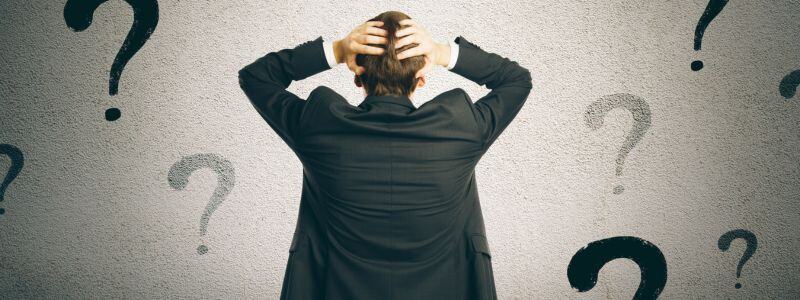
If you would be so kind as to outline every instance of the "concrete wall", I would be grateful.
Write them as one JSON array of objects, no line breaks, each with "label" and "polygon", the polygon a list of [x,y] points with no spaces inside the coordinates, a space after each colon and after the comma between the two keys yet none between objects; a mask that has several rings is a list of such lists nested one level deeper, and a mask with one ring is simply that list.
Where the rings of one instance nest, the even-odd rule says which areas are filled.
[{"label": "concrete wall", "polygon": [[[109,69],[133,21],[133,9],[124,1],[116,0],[101,4],[89,29],[76,33],[65,24],[63,0],[5,0],[0,3],[0,142],[18,147],[24,155],[24,166],[5,192],[0,219],[0,292],[11,298],[278,298],[300,198],[302,165],[250,105],[237,83],[237,70],[263,55],[319,37],[342,38],[356,25],[386,10],[401,10],[418,20],[441,42],[461,35],[485,49],[509,57],[532,71],[534,87],[527,104],[478,165],[477,178],[500,299],[630,299],[640,282],[638,266],[629,259],[612,260],[601,269],[596,287],[580,293],[567,280],[567,267],[574,253],[591,242],[616,236],[635,236],[657,245],[668,263],[668,280],[661,295],[665,299],[710,298],[797,298],[800,294],[800,95],[786,100],[779,92],[780,79],[800,67],[800,1],[731,1],[706,29],[701,51],[693,51],[694,31],[708,1],[371,1],[367,4],[338,1],[195,1],[161,0],[158,28],[124,68],[117,95],[109,96]],[[168,181],[169,169],[184,156],[213,153],[229,161],[236,181],[208,220],[206,235],[201,235],[201,218],[217,185],[217,173],[207,168],[192,173],[184,190],[173,189]],[[636,115],[623,108],[610,110],[597,130],[584,121],[589,105],[608,94],[635,94],[649,105],[650,124],[615,175],[616,160]],[[356,106],[363,98],[346,67],[342,65],[291,85],[290,90],[303,98],[318,85],[331,86]],[[489,91],[441,67],[429,74],[428,84],[413,97],[417,106],[447,89],[463,87],[475,100]],[[759,246],[737,279],[735,270],[747,243],[737,238],[726,253],[716,246],[721,235],[739,227],[756,234]],[[113,106],[123,111],[120,120],[107,122],[102,114]],[[14,164],[10,156],[0,155],[0,175]],[[690,62],[701,58],[706,66],[698,72],[690,70]],[[201,243],[209,249],[202,256],[197,249]],[[620,195],[613,192],[618,184],[626,188]]]}]

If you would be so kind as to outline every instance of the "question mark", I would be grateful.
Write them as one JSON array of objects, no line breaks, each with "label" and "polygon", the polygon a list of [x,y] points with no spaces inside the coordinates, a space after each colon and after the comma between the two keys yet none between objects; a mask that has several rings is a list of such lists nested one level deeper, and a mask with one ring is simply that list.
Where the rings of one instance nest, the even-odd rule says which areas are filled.
[{"label": "question mark", "polygon": [[[694,46],[694,50],[698,52],[701,48],[701,45],[703,36],[706,29],[710,23],[722,10],[728,2],[728,0],[710,0],[705,10],[698,23],[695,31]],[[691,63],[691,69],[694,71],[698,71],[703,68],[703,64],[701,60],[696,60]]]},{"label": "question mark", "polygon": [[[185,156],[179,161],[172,165],[169,171],[168,177],[168,181],[171,187],[176,190],[181,190],[185,188],[188,183],[188,179],[192,172],[204,168],[211,168],[217,175],[217,185],[211,198],[205,209],[205,211],[201,217],[200,235],[205,236],[207,225],[211,215],[223,201],[230,192],[234,186],[235,180],[234,168],[229,161],[217,154],[193,154],[195,155]],[[201,244],[197,250],[200,255],[207,253],[209,247]]]},{"label": "question mark", "polygon": [[[616,159],[616,175],[621,176],[625,160],[630,151],[636,146],[648,129],[651,123],[651,113],[648,105],[642,98],[635,95],[623,93],[618,94],[606,95],[589,105],[585,114],[585,122],[591,129],[596,130],[603,126],[603,120],[606,114],[613,109],[618,108],[624,108],[631,112],[634,122],[633,126],[628,133]],[[624,190],[623,185],[619,185],[614,188],[613,194],[621,194]]]},{"label": "question mark", "polygon": [[620,258],[626,258],[631,260],[639,266],[641,272],[639,285],[633,299],[655,299],[659,296],[667,281],[667,264],[662,252],[653,244],[638,237],[626,236],[618,236],[592,242],[577,251],[571,259],[567,269],[567,275],[571,286],[581,292],[589,291],[596,285],[599,272],[604,265],[613,260]]},{"label": "question mark", "polygon": [[795,70],[784,77],[780,83],[779,88],[780,93],[784,98],[789,99],[795,96],[797,88],[800,83],[800,70]]},{"label": "question mark", "polygon": [[[118,83],[123,70],[127,63],[133,56],[145,43],[157,26],[158,20],[158,5],[157,0],[125,0],[133,9],[134,13],[132,26],[126,37],[124,42],[116,56],[111,68],[109,82],[109,95],[116,95],[118,91]],[[85,30],[91,25],[94,11],[102,4],[109,0],[67,0],[64,10],[64,16],[67,26],[76,32]],[[111,108],[105,111],[105,116],[108,121],[116,121],[121,115],[120,109],[115,108]]]},{"label": "question mark", "polygon": [[[4,201],[4,195],[7,188],[20,172],[24,165],[24,157],[20,149],[12,145],[8,144],[0,144],[0,154],[4,154],[8,156],[11,160],[11,165],[8,172],[5,177],[3,181],[0,185],[0,201]],[[5,209],[0,208],[0,215],[5,214]]]},{"label": "question mark", "polygon": [[[718,246],[721,251],[728,251],[733,240],[739,238],[744,239],[747,243],[747,247],[737,266],[737,278],[740,278],[741,271],[744,265],[756,251],[757,247],[757,238],[752,232],[742,229],[735,229],[723,234],[718,241]],[[742,285],[740,283],[736,283],[734,288],[740,289]]]}]

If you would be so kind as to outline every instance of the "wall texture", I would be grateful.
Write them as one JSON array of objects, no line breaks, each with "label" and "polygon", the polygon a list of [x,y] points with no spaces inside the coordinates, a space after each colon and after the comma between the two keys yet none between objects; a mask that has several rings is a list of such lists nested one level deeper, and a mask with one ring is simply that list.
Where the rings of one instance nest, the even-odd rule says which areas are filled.
[{"label": "wall texture", "polygon": [[[132,24],[133,10],[124,0],[107,1],[96,10],[91,27],[78,33],[70,29],[64,20],[65,1],[0,1],[0,144],[14,145],[24,154],[24,166],[5,192],[0,219],[0,294],[10,298],[278,298],[300,200],[302,165],[252,107],[238,85],[237,70],[264,54],[320,37],[343,38],[354,26],[386,10],[401,10],[420,22],[441,42],[462,35],[485,50],[511,58],[532,71],[534,87],[527,104],[478,165],[477,178],[500,299],[630,299],[640,282],[639,267],[631,260],[615,259],[602,267],[596,287],[584,293],[571,288],[566,269],[574,253],[591,242],[616,236],[635,236],[657,245],[668,263],[668,280],[660,296],[665,299],[712,298],[800,298],[800,95],[787,99],[779,93],[780,79],[800,67],[800,3],[796,1],[731,1],[706,29],[701,51],[693,51],[694,30],[709,1],[372,1],[365,3],[334,1],[159,1],[158,28],[123,70],[117,95],[108,95],[109,69]],[[592,102],[619,92],[637,96],[649,106],[650,123],[616,175],[616,159],[641,110],[611,109],[596,130],[584,120]],[[201,234],[202,218],[219,181],[210,167],[191,173],[184,189],[172,188],[170,168],[185,156],[211,153],[228,162],[221,167],[231,180],[215,199],[219,204],[209,217],[205,234]],[[356,105],[363,99],[347,68],[343,65],[291,85],[290,90],[303,97],[320,84],[332,87]],[[441,67],[429,74],[428,84],[413,97],[417,106],[447,89],[463,87],[475,100],[489,91]],[[736,278],[736,268],[747,243],[737,238],[725,253],[716,246],[721,235],[741,227],[758,237],[758,249]],[[102,114],[113,106],[123,111],[120,120],[107,122]],[[15,164],[10,155],[0,155],[0,176]],[[706,66],[694,73],[689,63],[700,58]]]}]

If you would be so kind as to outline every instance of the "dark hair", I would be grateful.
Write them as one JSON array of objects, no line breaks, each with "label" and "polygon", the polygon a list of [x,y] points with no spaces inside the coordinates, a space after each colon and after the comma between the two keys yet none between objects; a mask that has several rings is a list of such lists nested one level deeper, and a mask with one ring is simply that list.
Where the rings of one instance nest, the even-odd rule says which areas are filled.
[{"label": "dark hair", "polygon": [[411,18],[407,15],[398,11],[386,11],[368,21],[382,21],[384,25],[380,27],[387,30],[387,44],[369,44],[386,49],[382,55],[373,55],[357,54],[356,63],[364,68],[364,72],[360,76],[356,75],[355,81],[363,85],[368,95],[374,95],[379,96],[388,94],[409,96],[414,90],[419,80],[415,76],[418,71],[424,67],[425,63],[424,57],[420,55],[406,58],[402,60],[397,60],[397,53],[410,48],[417,47],[417,43],[408,44],[398,49],[393,48],[395,43],[398,38],[394,35],[397,30],[408,26],[400,26],[399,21]]}]

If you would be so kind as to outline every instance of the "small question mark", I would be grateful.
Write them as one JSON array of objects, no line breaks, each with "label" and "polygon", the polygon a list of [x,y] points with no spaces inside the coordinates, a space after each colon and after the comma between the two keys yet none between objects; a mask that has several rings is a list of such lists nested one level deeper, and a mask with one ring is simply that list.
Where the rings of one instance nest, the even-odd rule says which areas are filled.
[{"label": "small question mark", "polygon": [[794,97],[798,86],[800,83],[800,70],[795,70],[784,77],[780,83],[779,87],[779,91],[782,96],[787,99]]},{"label": "small question mark", "polygon": [[640,267],[641,277],[639,285],[633,299],[655,299],[659,296],[667,281],[667,264],[662,252],[653,244],[638,237],[626,236],[618,236],[592,242],[575,253],[567,268],[567,275],[571,286],[581,292],[589,291],[596,285],[599,272],[604,265],[613,260],[620,258],[626,258],[635,262]]},{"label": "small question mark", "polygon": [[[585,122],[591,129],[596,130],[603,126],[603,120],[607,113],[613,109],[618,108],[624,108],[631,112],[633,117],[634,123],[630,131],[627,135],[616,160],[616,175],[621,176],[625,160],[630,151],[636,146],[648,129],[651,123],[651,113],[648,105],[642,98],[635,95],[623,93],[607,95],[589,105],[585,114]],[[623,185],[619,185],[614,188],[613,194],[621,194],[624,190]]]},{"label": "small question mark", "polygon": [[[722,10],[728,2],[728,0],[710,0],[705,10],[698,23],[695,31],[694,46],[694,50],[698,52],[701,48],[701,45],[703,36],[706,29],[710,23]],[[694,71],[698,71],[703,68],[703,64],[701,60],[696,60],[691,63],[691,69]]]},{"label": "small question mark", "polygon": [[[217,175],[217,185],[211,198],[205,209],[205,211],[201,217],[200,228],[200,235],[205,236],[207,225],[211,215],[223,201],[230,192],[234,186],[235,180],[234,168],[229,161],[217,154],[195,154],[184,157],[170,168],[168,176],[168,181],[171,187],[176,190],[181,190],[185,188],[188,183],[188,179],[192,172],[204,168],[211,168]],[[201,244],[197,250],[200,255],[207,253],[209,247]]]},{"label": "small question mark", "polygon": [[[116,95],[118,91],[118,83],[123,70],[127,63],[134,55],[146,42],[157,26],[158,20],[158,5],[157,0],[125,0],[133,9],[134,13],[132,26],[126,37],[120,50],[117,54],[111,68],[109,82],[109,95]],[[64,9],[64,16],[67,26],[75,31],[82,31],[86,29],[91,25],[94,11],[102,4],[109,0],[67,0]],[[121,115],[120,109],[115,108],[111,108],[105,111],[105,116],[108,121],[116,121]]]},{"label": "small question mark", "polygon": [[[740,278],[741,271],[744,265],[756,251],[757,247],[757,238],[752,232],[742,229],[735,229],[723,234],[718,241],[718,246],[721,251],[728,251],[733,240],[739,238],[744,239],[747,243],[747,247],[737,266],[737,278]],[[742,287],[741,283],[736,283],[734,288],[739,289]]]},{"label": "small question mark", "polygon": [[[8,144],[0,144],[0,154],[4,154],[8,156],[11,160],[11,165],[7,174],[6,175],[1,185],[0,183],[0,201],[3,201],[6,190],[13,180],[17,177],[24,165],[24,157],[20,149],[12,145]],[[0,215],[5,214],[5,209],[0,208]]]}]

